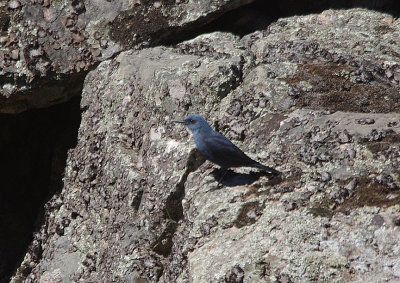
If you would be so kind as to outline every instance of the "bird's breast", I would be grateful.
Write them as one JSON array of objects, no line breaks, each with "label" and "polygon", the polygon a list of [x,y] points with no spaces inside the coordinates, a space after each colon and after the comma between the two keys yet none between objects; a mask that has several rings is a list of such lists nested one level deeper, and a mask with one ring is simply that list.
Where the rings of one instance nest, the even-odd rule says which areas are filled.
[{"label": "bird's breast", "polygon": [[195,143],[198,150],[206,159],[212,159],[212,155],[211,151],[208,146],[206,142],[204,142],[204,139],[200,136],[196,137],[198,138],[195,137]]}]

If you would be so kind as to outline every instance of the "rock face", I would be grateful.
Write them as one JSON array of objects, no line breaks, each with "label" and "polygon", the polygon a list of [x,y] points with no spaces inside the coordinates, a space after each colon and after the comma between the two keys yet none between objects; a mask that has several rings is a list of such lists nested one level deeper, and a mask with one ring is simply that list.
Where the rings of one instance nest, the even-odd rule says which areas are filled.
[{"label": "rock face", "polygon": [[18,113],[28,109],[44,107],[66,101],[72,96],[80,94],[85,75],[100,62],[117,54],[122,50],[132,48],[140,48],[159,43],[167,36],[180,31],[183,27],[187,28],[194,24],[206,23],[214,19],[220,14],[252,1],[250,0],[219,0],[201,1],[201,5],[196,1],[132,1],[124,0],[118,1],[84,0],[62,1],[39,0],[27,1],[12,0],[0,3],[0,113]]},{"label": "rock face", "polygon": [[[347,10],[329,10],[319,14],[281,19],[264,30],[240,38],[228,33],[206,34],[172,48],[158,47],[120,53],[116,58],[104,61],[86,77],[81,105],[83,111],[77,146],[69,154],[62,192],[51,199],[46,206],[46,220],[13,280],[31,282],[358,282],[399,282],[400,200],[400,71],[399,67],[400,21],[386,14],[359,9]],[[202,159],[195,150],[188,131],[170,121],[194,112],[202,113],[213,126],[233,141],[253,158],[284,173],[282,178],[271,178],[247,169],[238,169],[223,176],[216,167]]]},{"label": "rock face", "polygon": [[0,282],[8,282],[11,276],[26,253],[28,247],[32,241],[33,231],[41,227],[44,208],[44,204],[54,192],[59,192],[63,187],[62,178],[66,164],[68,150],[76,146],[76,142],[80,121],[80,98],[76,97],[68,102],[43,109],[31,110],[17,115],[5,114],[0,114],[0,154],[2,161],[0,173],[1,186],[0,193],[0,253],[2,260],[0,260]]}]

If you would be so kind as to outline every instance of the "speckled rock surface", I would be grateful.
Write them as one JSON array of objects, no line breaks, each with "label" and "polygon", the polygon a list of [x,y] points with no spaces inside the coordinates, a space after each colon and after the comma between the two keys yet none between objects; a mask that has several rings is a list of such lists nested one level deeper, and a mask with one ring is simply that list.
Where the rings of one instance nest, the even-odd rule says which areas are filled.
[{"label": "speckled rock surface", "polygon": [[[281,19],[265,30],[239,38],[227,33],[206,34],[172,48],[158,47],[140,51],[128,51],[102,63],[87,76],[81,103],[83,113],[77,147],[70,151],[62,192],[49,201],[46,208],[46,221],[13,280],[31,282],[224,282],[399,282],[400,252],[398,245],[400,238],[400,131],[399,42],[400,22],[385,14],[359,9],[345,11],[330,10],[319,14]],[[170,121],[196,111],[206,116],[211,125],[227,136],[252,157],[283,172],[282,178],[272,178],[245,168],[222,174],[216,167],[202,159],[195,150],[188,131]]]},{"label": "speckled rock surface", "polygon": [[66,101],[72,96],[80,94],[85,75],[102,61],[114,56],[125,49],[147,47],[158,43],[168,36],[192,25],[200,26],[214,19],[219,15],[225,12],[251,2],[250,0],[173,1],[129,1],[125,0],[113,1],[89,0],[58,1],[44,0],[10,0],[0,2],[0,113],[18,113],[28,109],[44,107]]}]

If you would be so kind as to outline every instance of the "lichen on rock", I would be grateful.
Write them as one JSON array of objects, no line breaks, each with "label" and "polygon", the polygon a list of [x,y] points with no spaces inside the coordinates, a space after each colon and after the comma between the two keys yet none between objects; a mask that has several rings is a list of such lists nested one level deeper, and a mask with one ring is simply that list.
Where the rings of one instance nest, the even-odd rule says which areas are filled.
[{"label": "lichen on rock", "polygon": [[[101,63],[85,77],[81,106],[83,111],[77,146],[70,151],[64,181],[64,188],[58,197],[50,200],[43,229],[37,234],[43,251],[40,260],[34,263],[26,281],[32,282],[41,278],[67,278],[72,281],[165,282],[339,282],[378,281],[383,278],[393,282],[399,280],[398,259],[400,180],[399,80],[393,74],[398,72],[396,52],[398,46],[393,39],[399,36],[399,21],[385,14],[361,9],[330,10],[317,14],[280,19],[265,30],[240,37],[220,32],[202,35],[173,47],[158,47],[122,52],[114,58]],[[214,128],[227,136],[252,157],[283,172],[282,179],[267,178],[247,169],[235,169],[224,184],[217,176],[216,168],[197,154],[188,132],[170,122],[194,112],[202,113]]]}]

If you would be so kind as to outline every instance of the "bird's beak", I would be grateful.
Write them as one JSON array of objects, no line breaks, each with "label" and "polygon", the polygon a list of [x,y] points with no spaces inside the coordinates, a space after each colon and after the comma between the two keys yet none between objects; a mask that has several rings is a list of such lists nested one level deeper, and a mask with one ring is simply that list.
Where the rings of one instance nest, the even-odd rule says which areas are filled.
[{"label": "bird's beak", "polygon": [[176,123],[186,124],[187,123],[183,120],[174,120],[171,122]]}]

